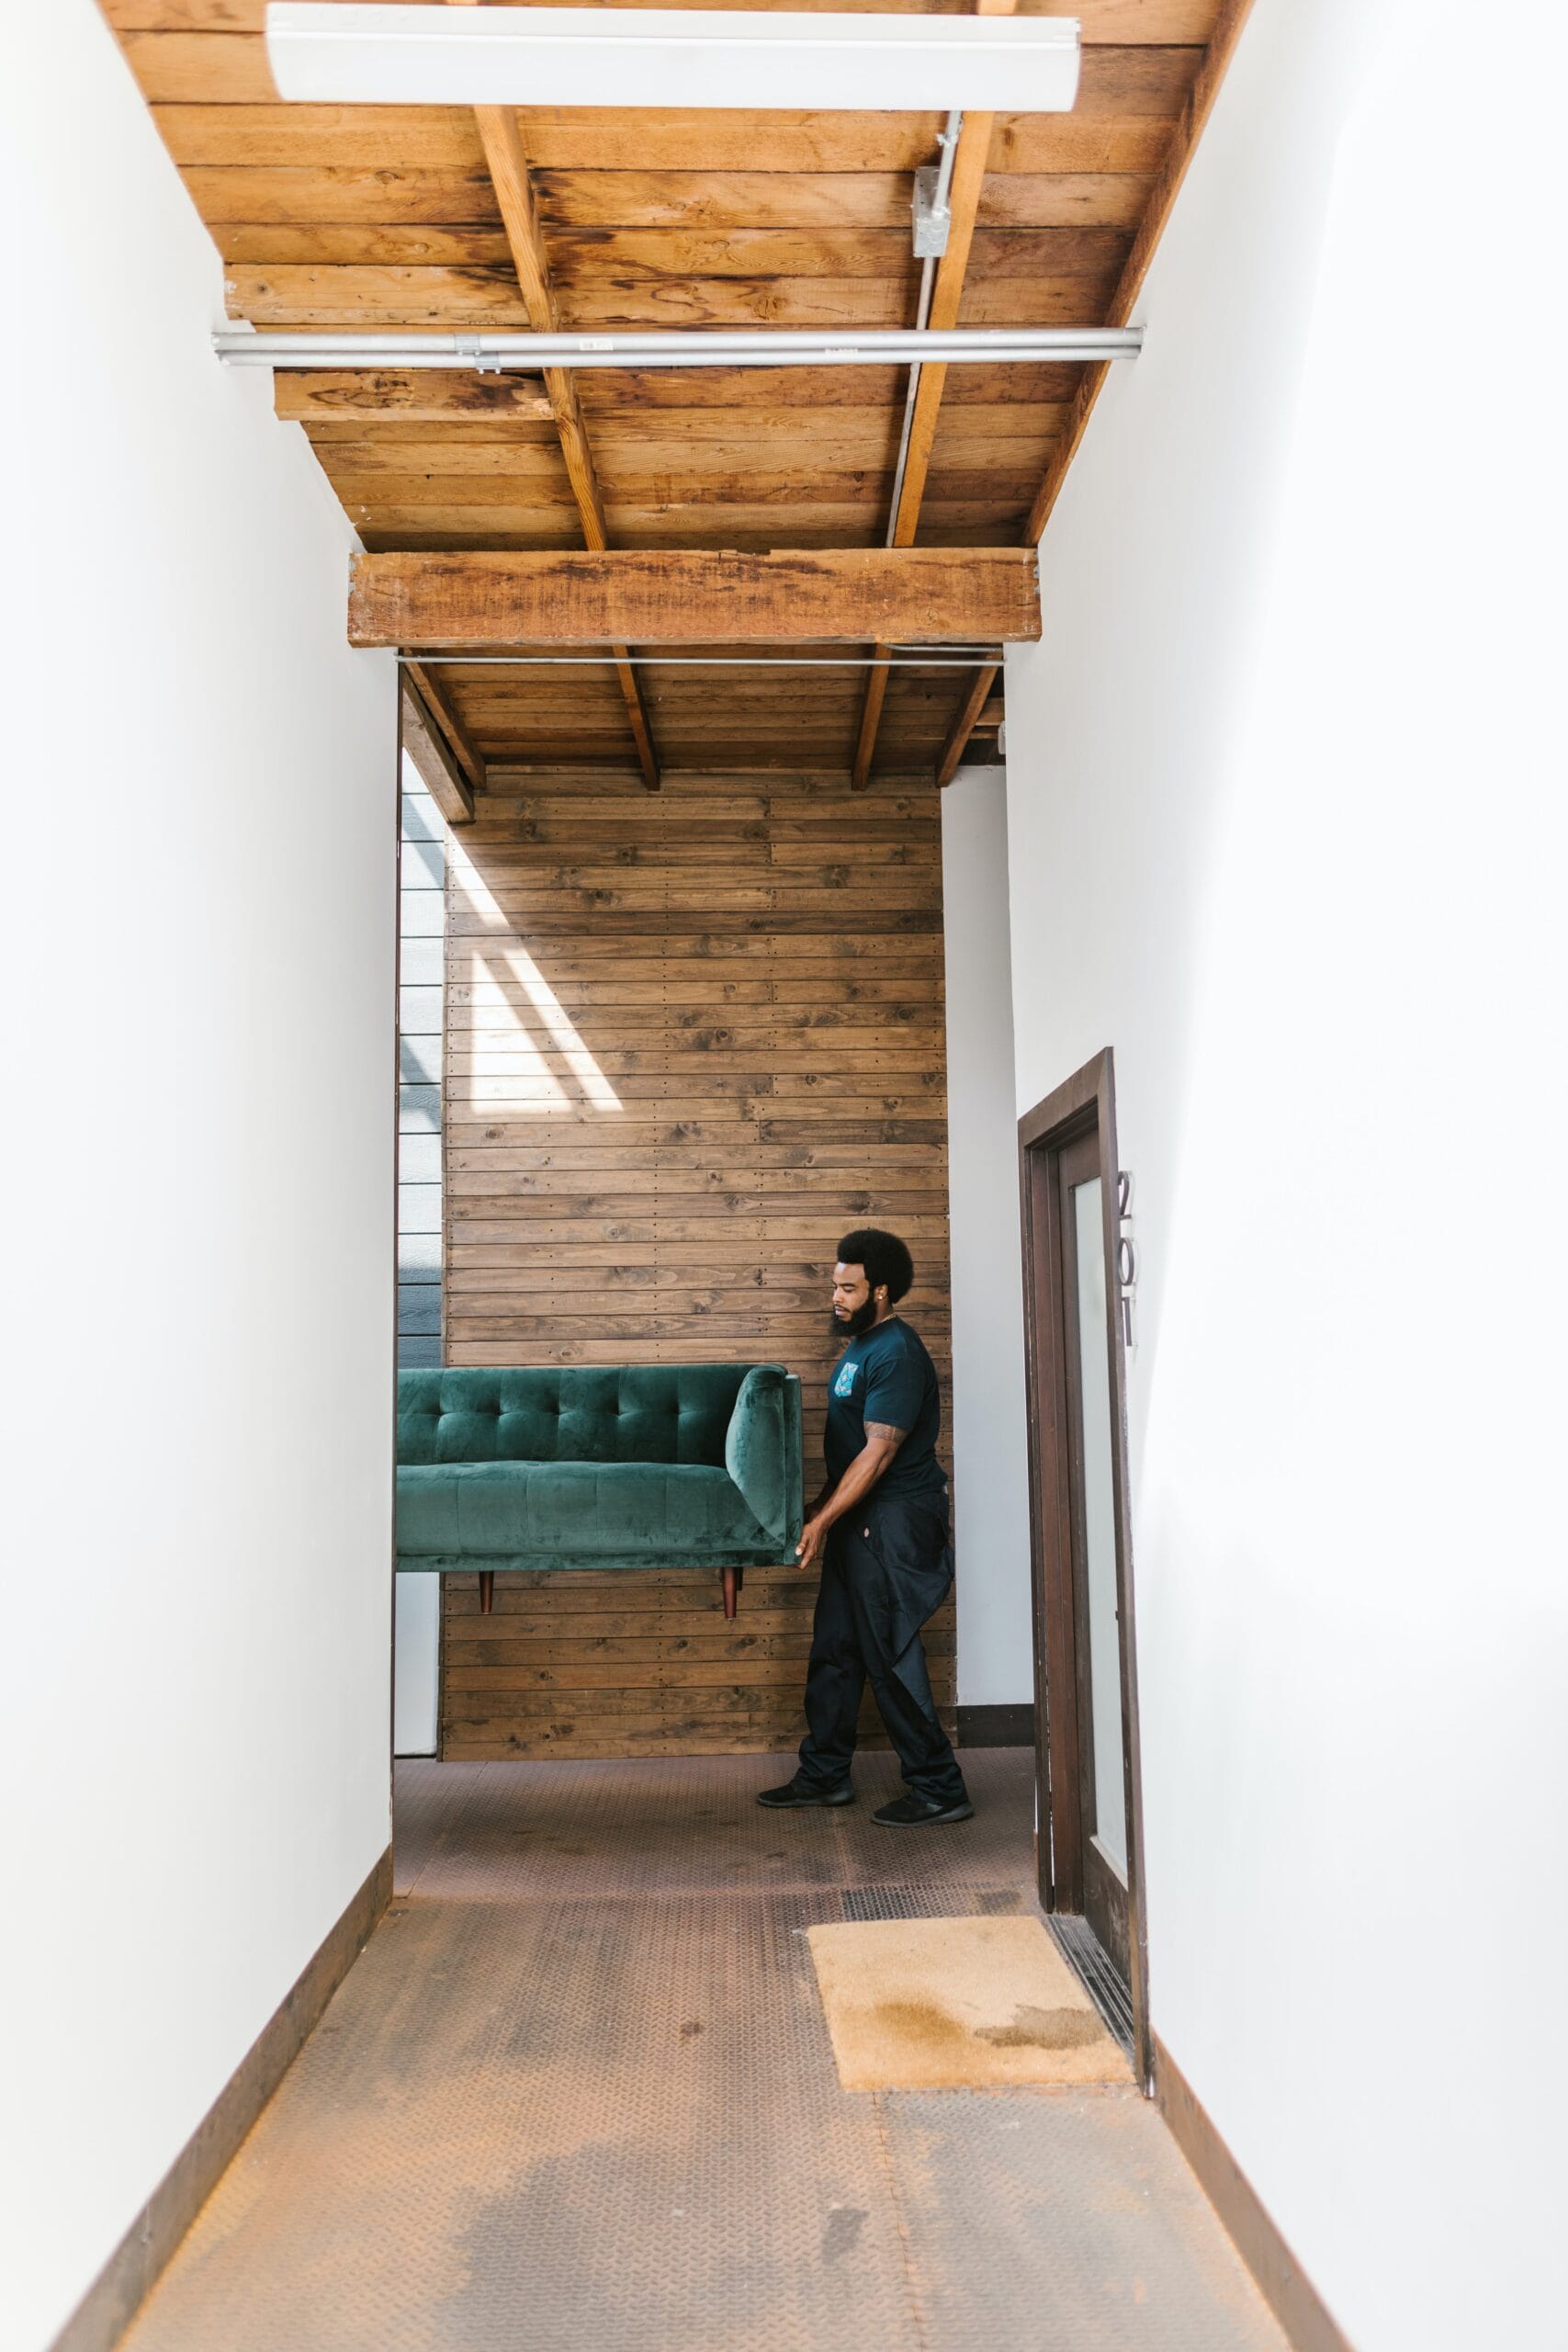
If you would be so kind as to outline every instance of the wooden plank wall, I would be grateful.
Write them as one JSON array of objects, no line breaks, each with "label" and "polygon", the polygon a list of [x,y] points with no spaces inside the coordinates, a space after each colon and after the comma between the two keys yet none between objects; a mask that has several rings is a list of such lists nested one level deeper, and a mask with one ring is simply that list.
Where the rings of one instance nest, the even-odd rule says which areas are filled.
[{"label": "wooden plank wall", "polygon": [[[446,1066],[446,1358],[450,1364],[778,1360],[805,1381],[807,1497],[820,1482],[823,1391],[833,1354],[829,1283],[836,1241],[847,1227],[874,1221],[905,1233],[918,1261],[909,1310],[949,1383],[945,1088],[939,797],[931,786],[889,780],[856,795],[840,775],[672,775],[656,797],[619,777],[496,771],[475,823],[452,836],[449,859]],[[738,1621],[727,1627],[713,1570],[498,1578],[493,1616],[478,1615],[477,1579],[446,1579],[441,1752],[452,1758],[788,1749],[797,1741],[815,1580],[788,1570],[750,1572]],[[953,1634],[951,1602],[928,1634],[940,1702],[953,1708]]]}]

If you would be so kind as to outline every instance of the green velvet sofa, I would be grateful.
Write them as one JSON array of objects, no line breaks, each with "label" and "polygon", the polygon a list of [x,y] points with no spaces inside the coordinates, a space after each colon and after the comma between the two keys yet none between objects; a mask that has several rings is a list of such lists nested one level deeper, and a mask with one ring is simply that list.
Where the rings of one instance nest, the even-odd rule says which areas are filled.
[{"label": "green velvet sofa", "polygon": [[479,1574],[481,1611],[491,1611],[496,1571],[714,1566],[721,1574],[726,1615],[732,1618],[745,1566],[789,1562],[801,1537],[803,1498],[800,1381],[777,1365],[709,1364],[668,1366],[412,1370],[399,1373],[396,1533],[398,1571]]}]

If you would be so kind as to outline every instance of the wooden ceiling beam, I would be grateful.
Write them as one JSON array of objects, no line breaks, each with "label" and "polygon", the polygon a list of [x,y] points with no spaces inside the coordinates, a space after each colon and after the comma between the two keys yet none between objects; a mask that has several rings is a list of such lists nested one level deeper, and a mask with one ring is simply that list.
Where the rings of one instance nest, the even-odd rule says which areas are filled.
[{"label": "wooden ceiling beam", "polygon": [[946,787],[956,773],[974,730],[985,710],[1000,665],[991,664],[979,671],[948,735],[939,760],[936,778],[939,787]]},{"label": "wooden ceiling beam", "polygon": [[[874,667],[868,674],[863,690],[852,769],[852,788],[863,791],[868,786],[872,764],[890,672],[886,667]],[[888,650],[885,644],[875,643],[872,650],[874,661],[879,663],[886,662]]]},{"label": "wooden ceiling beam", "polygon": [[[509,107],[476,107],[475,119],[531,329],[543,333],[558,331],[560,323],[551,283],[546,244],[516,113]],[[600,553],[609,547],[604,510],[573,373],[564,369],[543,370],[544,390],[557,429],[563,460],[588,550]],[[619,682],[645,785],[653,792],[660,782],[649,717],[640,684],[625,643],[614,647]]]},{"label": "wooden ceiling beam", "polygon": [[[1250,11],[1253,0],[1223,0],[1194,83],[1170,131],[1168,143],[1103,323],[1112,327],[1127,326],[1148,269]],[[1026,543],[1038,544],[1109,372],[1107,364],[1088,365],[1069,406],[1066,420],[1023,528]]]},{"label": "wooden ceiling beam", "polygon": [[705,549],[579,551],[399,551],[356,555],[352,559],[349,642],[438,655],[522,645],[606,646],[622,663],[628,644],[888,643],[941,646],[1032,640],[1040,635],[1039,575],[1032,549],[987,547],[976,548],[838,548],[748,553]]},{"label": "wooden ceiling beam", "polygon": [[[991,112],[970,112],[963,117],[949,191],[951,220],[946,249],[937,265],[927,323],[935,331],[950,330],[957,326],[995,119]],[[891,544],[898,548],[914,545],[948,369],[944,365],[928,365],[919,368],[910,422],[905,466],[890,534]],[[852,773],[852,787],[863,791],[869,783],[887,680],[886,671],[875,670],[868,676]],[[1012,14],[1017,0],[976,0],[976,15]]]},{"label": "wooden ceiling beam", "polygon": [[407,674],[473,792],[481,793],[488,787],[485,763],[461,723],[444,685],[430,666],[412,662],[406,665]]},{"label": "wooden ceiling beam", "polygon": [[[957,328],[995,117],[987,112],[964,115],[955,155],[950,195],[952,219],[947,249],[937,265],[928,323],[937,333]],[[921,367],[912,417],[907,462],[892,533],[893,546],[914,544],[948,368],[944,364]],[[1012,0],[988,6],[982,0],[980,14],[1010,14]]]},{"label": "wooden ceiling beam", "polygon": [[424,702],[405,672],[400,695],[400,743],[446,820],[454,826],[470,822],[475,813],[470,788]]}]

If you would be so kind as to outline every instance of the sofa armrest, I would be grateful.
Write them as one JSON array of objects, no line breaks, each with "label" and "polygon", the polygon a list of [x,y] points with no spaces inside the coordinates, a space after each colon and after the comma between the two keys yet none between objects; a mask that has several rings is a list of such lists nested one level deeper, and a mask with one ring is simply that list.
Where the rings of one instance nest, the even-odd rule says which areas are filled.
[{"label": "sofa armrest", "polygon": [[799,1540],[802,1506],[798,1383],[779,1365],[760,1365],[750,1368],[739,1389],[726,1435],[725,1468],[757,1520],[782,1547]]}]

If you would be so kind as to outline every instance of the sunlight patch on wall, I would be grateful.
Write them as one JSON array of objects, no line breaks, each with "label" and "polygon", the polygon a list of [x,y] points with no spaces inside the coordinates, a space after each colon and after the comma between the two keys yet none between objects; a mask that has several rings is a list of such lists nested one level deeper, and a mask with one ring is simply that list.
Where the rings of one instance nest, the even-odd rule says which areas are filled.
[{"label": "sunlight patch on wall", "polygon": [[546,1024],[556,1049],[581,1087],[586,1099],[601,1111],[620,1111],[623,1105],[553,991],[528,954],[519,946],[505,951],[505,962]]},{"label": "sunlight patch on wall", "polygon": [[[623,1103],[532,956],[528,954],[461,843],[454,836],[451,845],[453,885],[468,910],[506,938],[492,947],[475,943],[469,956],[469,984],[488,986],[509,1019],[509,1031],[473,1034],[503,1039],[508,1066],[504,1076],[473,1076],[474,1094],[506,1101],[509,1109],[524,1116],[548,1116],[575,1096],[592,1111],[606,1114],[621,1113]],[[519,992],[538,1017],[547,1041],[536,1040],[516,1001]]]}]

